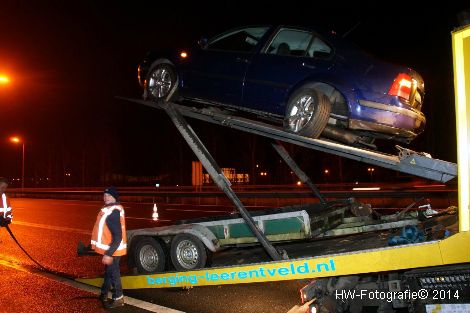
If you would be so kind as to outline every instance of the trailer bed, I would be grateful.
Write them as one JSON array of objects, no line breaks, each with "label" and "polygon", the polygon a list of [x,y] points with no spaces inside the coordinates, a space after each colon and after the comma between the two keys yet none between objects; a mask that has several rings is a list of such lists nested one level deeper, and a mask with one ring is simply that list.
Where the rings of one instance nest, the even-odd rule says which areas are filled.
[{"label": "trailer bed", "polygon": [[[359,252],[365,250],[377,249],[389,247],[388,241],[390,237],[398,234],[400,230],[394,229],[386,229],[388,230],[375,231],[332,237],[329,238],[321,237],[305,240],[279,243],[274,245],[278,249],[285,250],[291,259],[297,259],[321,256],[330,256],[338,254]],[[212,263],[212,267],[217,267],[256,263],[269,262],[270,258],[264,251],[262,247],[258,245],[247,246],[232,247],[223,250],[215,254]],[[438,217],[424,221],[418,225],[427,232],[426,240],[430,241],[444,238],[444,233],[439,230],[435,230],[435,225],[443,225],[450,235],[454,234],[458,232],[458,219],[456,215],[450,215],[448,216]]]}]

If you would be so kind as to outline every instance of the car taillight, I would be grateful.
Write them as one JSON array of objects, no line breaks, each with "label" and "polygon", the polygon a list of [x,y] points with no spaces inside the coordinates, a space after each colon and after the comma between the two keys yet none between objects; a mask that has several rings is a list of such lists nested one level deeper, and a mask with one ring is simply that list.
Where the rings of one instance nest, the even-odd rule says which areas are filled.
[{"label": "car taillight", "polygon": [[398,74],[393,83],[388,93],[389,95],[396,96],[409,100],[412,89],[413,80],[412,79],[409,74],[403,73],[399,73],[401,74]]}]

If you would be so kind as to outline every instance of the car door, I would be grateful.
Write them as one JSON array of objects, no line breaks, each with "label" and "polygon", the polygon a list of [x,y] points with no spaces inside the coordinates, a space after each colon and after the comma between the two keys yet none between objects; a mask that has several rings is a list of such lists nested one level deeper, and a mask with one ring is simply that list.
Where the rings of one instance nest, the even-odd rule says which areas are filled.
[{"label": "car door", "polygon": [[317,77],[319,78],[330,70],[333,64],[333,52],[331,47],[316,34],[309,30],[284,27],[280,27],[262,51],[254,57],[247,70],[242,102],[245,107],[281,115],[284,115],[286,102],[292,87],[304,81],[313,80]]},{"label": "car door", "polygon": [[247,68],[260,39],[267,31],[269,27],[246,27],[229,31],[216,37],[209,42],[206,48],[198,50],[191,61],[191,65],[184,83],[185,93],[189,97],[218,102],[226,104],[241,105],[242,91],[244,78]]}]

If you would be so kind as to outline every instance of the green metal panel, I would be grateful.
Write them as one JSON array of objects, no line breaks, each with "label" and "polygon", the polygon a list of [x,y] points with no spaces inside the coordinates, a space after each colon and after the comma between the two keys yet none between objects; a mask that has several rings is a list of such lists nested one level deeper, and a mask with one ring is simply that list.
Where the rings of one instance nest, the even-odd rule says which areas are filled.
[{"label": "green metal panel", "polygon": [[227,225],[229,226],[229,230],[230,238],[252,237],[254,237],[254,235],[244,222],[243,223],[231,224]]},{"label": "green metal panel", "polygon": [[302,217],[290,217],[292,218],[287,218],[272,220],[266,220],[264,223],[265,234],[268,235],[289,234],[292,233],[299,233],[304,231],[304,221]]},{"label": "green metal panel", "polygon": [[208,226],[209,230],[214,234],[217,239],[223,239],[225,238],[224,231],[224,225],[216,225],[214,226]]}]

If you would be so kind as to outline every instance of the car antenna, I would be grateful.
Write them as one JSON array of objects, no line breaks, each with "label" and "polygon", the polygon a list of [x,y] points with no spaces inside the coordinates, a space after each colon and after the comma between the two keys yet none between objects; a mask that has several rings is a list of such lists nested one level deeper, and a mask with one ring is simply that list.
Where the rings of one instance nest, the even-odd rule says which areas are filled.
[{"label": "car antenna", "polygon": [[342,36],[342,38],[345,38],[347,36],[357,28],[361,23],[361,21],[360,21],[357,23],[345,33]]}]

